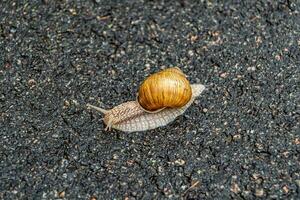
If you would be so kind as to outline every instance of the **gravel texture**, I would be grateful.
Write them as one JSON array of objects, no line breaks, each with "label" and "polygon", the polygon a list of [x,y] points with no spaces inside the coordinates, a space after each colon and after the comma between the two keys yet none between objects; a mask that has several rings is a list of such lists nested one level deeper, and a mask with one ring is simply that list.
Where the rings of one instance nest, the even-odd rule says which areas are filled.
[{"label": "gravel texture", "polygon": [[[27,0],[0,0],[0,199],[212,199],[300,199],[300,132],[299,128],[300,42],[300,0],[220,1],[125,1],[79,0],[75,1]],[[117,131],[105,132],[101,114],[87,109],[85,103],[110,108],[125,101],[134,99],[138,86],[145,77],[152,73],[169,66],[180,66],[192,82],[198,82],[208,85],[208,90],[181,116],[168,126],[149,131],[129,134]]]}]

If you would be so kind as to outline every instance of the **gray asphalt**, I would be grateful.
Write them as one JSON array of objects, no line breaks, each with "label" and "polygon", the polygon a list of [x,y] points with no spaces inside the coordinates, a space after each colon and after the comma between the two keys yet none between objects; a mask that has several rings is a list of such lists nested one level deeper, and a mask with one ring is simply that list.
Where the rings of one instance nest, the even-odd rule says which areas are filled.
[{"label": "gray asphalt", "polygon": [[[0,199],[197,199],[300,199],[300,131],[299,127],[300,43],[300,4],[299,0],[281,1],[138,1],[119,1],[83,0],[71,1],[29,0],[19,1],[1,0],[0,8]],[[101,114],[86,109],[85,104],[89,103],[109,109],[125,101],[134,99],[139,85],[148,75],[168,66],[178,66],[185,72],[192,83],[208,84],[208,90],[190,107],[186,113],[167,126],[144,132],[125,133],[117,131],[105,132]]]}]

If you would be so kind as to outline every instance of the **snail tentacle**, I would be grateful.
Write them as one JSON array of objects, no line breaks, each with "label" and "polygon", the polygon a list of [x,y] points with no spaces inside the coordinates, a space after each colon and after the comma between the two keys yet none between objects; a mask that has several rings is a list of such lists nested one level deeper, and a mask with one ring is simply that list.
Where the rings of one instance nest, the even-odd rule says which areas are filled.
[{"label": "snail tentacle", "polygon": [[102,108],[95,106],[94,106],[90,104],[86,104],[86,105],[88,108],[92,108],[104,114],[108,113],[108,110],[106,110]]},{"label": "snail tentacle", "polygon": [[106,125],[105,131],[110,131],[112,127],[112,123],[113,119],[109,119],[108,123],[107,121],[107,127]]}]

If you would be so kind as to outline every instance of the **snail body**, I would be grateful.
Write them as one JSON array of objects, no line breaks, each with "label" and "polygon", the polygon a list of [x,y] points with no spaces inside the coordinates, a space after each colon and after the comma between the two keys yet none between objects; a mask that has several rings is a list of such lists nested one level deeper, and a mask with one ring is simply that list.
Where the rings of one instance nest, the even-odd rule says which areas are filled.
[{"label": "snail body", "polygon": [[[112,128],[126,132],[144,131],[167,125],[169,123],[173,121],[177,117],[185,112],[186,110],[193,102],[204,90],[205,86],[201,84],[192,84],[190,85],[182,71],[178,68],[170,68],[154,74],[147,78],[141,85],[136,101],[131,101],[125,102],[109,110],[107,110],[88,104],[87,106],[103,113],[105,118],[103,120],[106,125],[106,130],[110,130]],[[154,86],[156,81],[157,88],[150,85],[153,84]],[[171,104],[166,104],[167,100]],[[173,85],[169,87],[168,83]],[[165,84],[165,88],[161,86]],[[160,91],[156,89],[160,87]],[[148,104],[143,104],[148,101]],[[178,93],[175,95],[171,93]],[[147,100],[140,100],[144,98]],[[178,97],[179,94],[182,97]]]}]

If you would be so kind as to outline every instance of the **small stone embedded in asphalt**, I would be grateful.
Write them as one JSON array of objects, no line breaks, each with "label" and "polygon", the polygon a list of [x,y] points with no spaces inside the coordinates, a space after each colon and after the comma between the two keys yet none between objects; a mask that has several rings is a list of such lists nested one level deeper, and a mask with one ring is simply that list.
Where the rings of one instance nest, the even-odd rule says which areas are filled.
[{"label": "small stone embedded in asphalt", "polygon": [[221,78],[226,78],[228,75],[228,73],[226,72],[222,72],[220,75]]},{"label": "small stone embedded in asphalt", "polygon": [[64,198],[65,196],[65,191],[61,191],[63,192],[59,192],[58,196],[60,197],[58,198]]},{"label": "small stone embedded in asphalt", "polygon": [[181,166],[185,165],[185,161],[181,159],[178,159],[177,161],[176,159],[174,163],[180,166]]},{"label": "small stone embedded in asphalt", "polygon": [[[6,1],[0,4],[0,184],[0,199],[168,199],[242,199],[298,199],[300,195],[300,168],[299,157],[300,147],[299,124],[300,32],[299,16],[300,8],[299,1],[159,1],[106,1],[102,0],[82,1],[33,1]],[[208,86],[206,90],[185,113],[167,126],[146,132],[125,134],[118,131],[105,132],[101,114],[88,111],[85,106],[87,102],[108,109],[128,100],[134,100],[139,85],[149,74],[171,66],[178,66],[187,74],[188,79]]]},{"label": "small stone embedded in asphalt", "polygon": [[233,183],[231,187],[231,191],[236,194],[241,191],[237,183]]},{"label": "small stone embedded in asphalt", "polygon": [[264,194],[264,190],[262,189],[256,189],[255,192],[255,196],[260,197],[262,197]]}]

